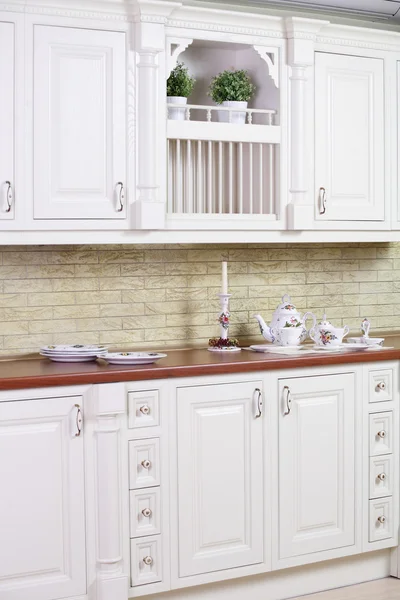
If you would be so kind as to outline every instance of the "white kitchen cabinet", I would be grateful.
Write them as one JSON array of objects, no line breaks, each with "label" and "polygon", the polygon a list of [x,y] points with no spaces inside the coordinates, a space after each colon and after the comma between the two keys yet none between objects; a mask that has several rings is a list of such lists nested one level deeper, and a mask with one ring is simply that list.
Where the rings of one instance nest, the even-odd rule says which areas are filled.
[{"label": "white kitchen cabinet", "polygon": [[34,219],[126,219],[126,80],[125,33],[34,24],[33,37],[33,141]]},{"label": "white kitchen cabinet", "polygon": [[315,56],[315,191],[317,219],[325,221],[385,221],[385,136],[384,59],[317,52]]},{"label": "white kitchen cabinet", "polygon": [[177,434],[179,558],[179,577],[206,573],[261,563],[263,559],[263,508],[264,504],[263,481],[263,420],[260,416],[259,403],[261,399],[262,381],[233,383],[177,388]]},{"label": "white kitchen cabinet", "polygon": [[58,598],[77,597],[86,593],[85,508],[84,489],[84,460],[82,435],[78,435],[77,423],[82,396],[63,397],[0,402],[0,478],[1,482],[0,505],[0,600],[53,600]]},{"label": "white kitchen cabinet", "polygon": [[16,52],[16,23],[11,21],[7,22],[1,22],[3,15],[0,14],[0,80],[1,84],[0,105],[0,220],[14,220],[14,212],[16,181],[15,183],[16,173],[15,156],[16,148],[15,129],[16,103],[15,90],[17,73],[16,72],[17,61]]},{"label": "white kitchen cabinet", "polygon": [[298,377],[279,380],[279,559],[303,556],[303,562],[315,562],[314,553],[355,545],[355,373],[344,373],[320,376]]}]

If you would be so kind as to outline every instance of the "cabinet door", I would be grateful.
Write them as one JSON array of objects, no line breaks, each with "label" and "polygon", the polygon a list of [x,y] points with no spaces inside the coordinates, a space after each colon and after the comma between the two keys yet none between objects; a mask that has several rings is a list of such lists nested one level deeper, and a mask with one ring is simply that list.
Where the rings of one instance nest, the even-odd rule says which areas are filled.
[{"label": "cabinet door", "polygon": [[[315,166],[317,207],[316,211],[318,219],[352,221],[385,220],[385,189],[384,160],[385,152],[384,139],[385,115],[384,94],[384,60],[332,54],[316,53],[315,72]],[[324,213],[323,188],[326,196]]]},{"label": "cabinet door", "polygon": [[83,445],[82,436],[76,437],[77,404],[81,402],[81,397],[60,398],[5,402],[0,403],[0,479],[1,483],[0,504],[0,600],[48,600],[86,594]]},{"label": "cabinet door", "polygon": [[0,103],[0,220],[13,219],[14,215],[15,164],[15,109],[14,105],[15,97],[15,80],[16,76],[15,69],[16,65],[15,48],[15,24],[11,22],[0,22],[0,80],[1,84]]},{"label": "cabinet door", "polygon": [[34,25],[34,219],[125,219],[125,202],[121,196],[122,188],[125,184],[126,153],[125,134],[125,92],[126,88],[125,57],[125,33]]},{"label": "cabinet door", "polygon": [[263,457],[262,418],[257,418],[257,388],[261,390],[261,382],[241,383],[180,388],[177,393],[179,533],[179,576],[181,577],[258,563],[263,561]]},{"label": "cabinet door", "polygon": [[291,378],[279,382],[280,413],[279,420],[279,559],[288,558],[353,545],[355,541],[355,436],[354,422],[355,402],[355,383],[354,374],[337,374],[339,375]]}]

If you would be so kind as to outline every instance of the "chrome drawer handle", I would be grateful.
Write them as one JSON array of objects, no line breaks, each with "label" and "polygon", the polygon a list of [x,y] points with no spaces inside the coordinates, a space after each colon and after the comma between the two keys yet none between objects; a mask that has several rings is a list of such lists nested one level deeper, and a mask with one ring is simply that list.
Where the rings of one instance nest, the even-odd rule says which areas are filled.
[{"label": "chrome drawer handle", "polygon": [[291,404],[292,404],[290,388],[288,386],[284,386],[283,391],[286,392],[286,411],[283,412],[284,416],[289,415],[291,411]]},{"label": "chrome drawer handle", "polygon": [[263,402],[263,398],[261,390],[259,388],[255,388],[255,393],[257,393],[257,412],[255,416],[255,418],[260,418],[262,415]]},{"label": "chrome drawer handle", "polygon": [[139,409],[142,414],[147,415],[150,413],[150,407],[148,405],[144,405],[139,408],[141,409]]},{"label": "chrome drawer handle", "polygon": [[386,383],[383,381],[382,381],[378,383],[376,387],[376,391],[384,391],[386,388]]},{"label": "chrome drawer handle", "polygon": [[326,210],[326,189],[323,187],[322,186],[319,190],[319,197],[320,215],[321,215],[325,214]]},{"label": "chrome drawer handle", "polygon": [[151,462],[150,460],[146,459],[142,461],[141,464],[145,469],[149,469],[150,468],[152,463]]},{"label": "chrome drawer handle", "polygon": [[383,516],[378,517],[378,519],[377,519],[379,523],[384,524],[386,521],[386,517],[382,515]]},{"label": "chrome drawer handle", "polygon": [[7,185],[6,196],[7,207],[5,211],[7,213],[11,212],[12,205],[13,199],[13,193],[12,186],[10,181],[6,181],[5,184]]},{"label": "chrome drawer handle", "polygon": [[147,556],[143,558],[143,563],[148,566],[152,565],[153,563],[154,562],[152,557],[151,556]]},{"label": "chrome drawer handle", "polygon": [[144,517],[148,518],[152,516],[152,510],[150,508],[146,508],[142,510],[142,513]]},{"label": "chrome drawer handle", "polygon": [[118,182],[117,185],[118,187],[119,185],[119,191],[118,200],[119,204],[117,209],[117,212],[122,212],[122,211],[124,207],[125,194],[124,193],[124,186],[122,182]]},{"label": "chrome drawer handle", "polygon": [[385,481],[386,479],[386,475],[385,473],[381,473],[376,477],[381,481]]},{"label": "chrome drawer handle", "polygon": [[378,437],[380,437],[382,439],[386,438],[387,434],[388,433],[384,430],[382,430],[377,433]]}]

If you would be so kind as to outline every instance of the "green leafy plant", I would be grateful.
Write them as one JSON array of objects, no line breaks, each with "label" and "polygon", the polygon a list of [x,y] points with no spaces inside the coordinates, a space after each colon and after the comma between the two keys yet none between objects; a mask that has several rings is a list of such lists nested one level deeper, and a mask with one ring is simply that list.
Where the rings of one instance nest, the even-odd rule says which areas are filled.
[{"label": "green leafy plant", "polygon": [[195,79],[189,75],[188,69],[182,62],[177,64],[175,68],[172,70],[170,75],[167,81],[167,97],[188,97],[191,93],[194,87],[195,83]]},{"label": "green leafy plant", "polygon": [[246,70],[241,70],[233,71],[231,70],[226,70],[214,77],[211,81],[208,94],[216,104],[220,104],[225,101],[243,101],[248,102],[252,97],[256,89],[249,76]]}]

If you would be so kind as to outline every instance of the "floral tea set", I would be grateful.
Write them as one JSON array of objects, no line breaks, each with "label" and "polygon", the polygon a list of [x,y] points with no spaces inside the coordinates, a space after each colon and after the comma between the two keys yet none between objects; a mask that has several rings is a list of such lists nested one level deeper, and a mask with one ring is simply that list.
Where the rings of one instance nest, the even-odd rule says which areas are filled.
[{"label": "floral tea set", "polygon": [[[350,330],[348,326],[336,327],[327,320],[326,314],[324,314],[321,322],[317,324],[315,313],[307,312],[303,315],[297,311],[291,300],[290,296],[286,294],[282,297],[282,301],[273,314],[271,324],[267,325],[261,315],[254,315],[259,324],[261,333],[266,340],[273,346],[251,346],[252,349],[263,351],[277,347],[298,349],[301,344],[309,337],[314,343],[314,350],[330,350],[351,349],[358,350],[383,346],[384,338],[369,337],[370,323],[366,318],[362,323],[363,336],[355,338],[348,338],[347,343],[343,343]],[[306,324],[311,318],[313,324],[309,330]]]}]

